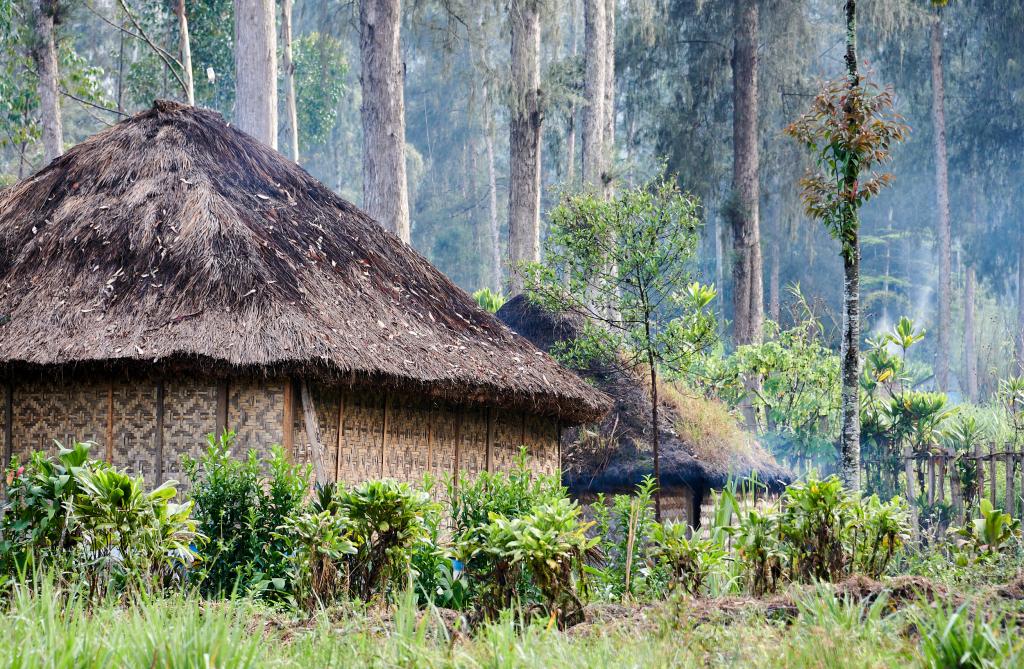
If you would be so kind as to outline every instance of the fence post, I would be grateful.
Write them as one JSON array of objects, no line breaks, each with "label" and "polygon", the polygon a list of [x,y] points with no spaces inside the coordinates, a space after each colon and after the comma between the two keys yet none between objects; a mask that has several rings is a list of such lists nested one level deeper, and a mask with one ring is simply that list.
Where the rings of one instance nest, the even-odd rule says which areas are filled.
[{"label": "fence post", "polygon": [[981,448],[979,444],[975,444],[974,451],[975,468],[977,481],[976,494],[976,499],[966,500],[969,504],[979,503],[984,495],[984,486],[985,478],[983,458],[981,454]]},{"label": "fence post", "polygon": [[941,502],[945,502],[945,487],[947,463],[947,452],[943,450],[936,456],[938,469],[937,480],[937,501]]},{"label": "fence post", "polygon": [[996,467],[995,444],[994,442],[989,442],[989,458],[990,502],[994,508],[996,504]]},{"label": "fence post", "polygon": [[929,505],[935,504],[935,484],[936,483],[935,458],[933,454],[929,452],[927,456],[928,480],[928,493],[927,500]]},{"label": "fence post", "polygon": [[905,467],[906,485],[907,497],[911,514],[912,535],[915,541],[920,538],[920,529],[918,515],[918,510],[916,504],[916,497],[914,493],[914,481],[913,460],[910,448],[908,446],[904,448],[903,455]]},{"label": "fence post", "polygon": [[1006,512],[1015,517],[1016,498],[1014,490],[1015,456],[1012,444],[1006,443],[1004,446],[1004,461],[1006,470],[1005,474],[1006,480],[1005,506]]},{"label": "fence post", "polygon": [[954,455],[954,459],[948,468],[950,481],[950,491],[953,510],[958,524],[962,524],[964,511],[963,503],[962,490],[960,483],[959,474]]}]

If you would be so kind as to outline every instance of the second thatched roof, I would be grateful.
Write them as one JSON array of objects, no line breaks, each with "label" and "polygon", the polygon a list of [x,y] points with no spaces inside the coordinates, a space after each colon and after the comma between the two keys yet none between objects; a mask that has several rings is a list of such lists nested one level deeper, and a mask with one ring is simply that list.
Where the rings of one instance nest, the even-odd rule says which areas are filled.
[{"label": "second thatched roof", "polygon": [[[660,388],[659,459],[662,487],[666,489],[685,486],[695,490],[722,487],[730,478],[745,479],[754,476],[774,490],[792,481],[791,474],[777,463],[752,437],[741,430],[723,405],[698,397],[685,395],[669,385]],[[563,434],[563,480],[573,492],[625,492],[634,488],[645,476],[653,474],[650,419],[651,407],[648,381],[629,371],[591,367],[578,371],[593,378],[600,389],[613,399],[613,408],[599,424],[569,431]],[[566,315],[551,313],[519,296],[507,302],[497,314],[506,324],[544,350],[550,350],[555,343],[577,337],[580,321]]]},{"label": "second thatched roof", "polygon": [[596,419],[609,407],[608,398],[476,306],[472,299],[416,252],[280,154],[225,123],[219,114],[160,100],[153,107],[86,140],[29,178],[0,193],[0,368],[186,363],[223,371],[256,370],[315,375],[387,385],[454,400],[493,404],[557,416],[570,423]]}]

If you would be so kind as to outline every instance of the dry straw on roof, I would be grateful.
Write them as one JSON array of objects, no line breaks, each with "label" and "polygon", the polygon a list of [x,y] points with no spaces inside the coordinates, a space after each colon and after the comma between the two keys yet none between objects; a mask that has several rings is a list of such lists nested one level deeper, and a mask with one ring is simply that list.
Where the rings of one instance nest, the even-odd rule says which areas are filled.
[{"label": "dry straw on roof", "polygon": [[226,124],[218,114],[159,100],[153,108],[87,139],[35,175],[0,193],[0,363],[13,366],[165,363],[169,361],[214,365],[228,370],[264,369],[375,382],[455,400],[470,400],[557,415],[570,422],[593,419],[606,409],[608,399],[476,306],[467,295],[417,253],[283,156]]}]

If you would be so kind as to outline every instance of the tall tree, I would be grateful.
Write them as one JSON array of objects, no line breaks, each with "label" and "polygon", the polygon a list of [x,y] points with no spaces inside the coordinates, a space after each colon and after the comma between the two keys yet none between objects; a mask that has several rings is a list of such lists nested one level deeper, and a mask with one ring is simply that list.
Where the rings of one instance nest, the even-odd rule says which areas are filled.
[{"label": "tall tree", "polygon": [[[175,11],[178,18],[181,62],[182,67],[183,81],[187,104],[195,105],[194,84],[192,64],[190,36],[184,0],[178,0]],[[123,30],[120,35],[123,50]]]},{"label": "tall tree", "polygon": [[363,206],[372,218],[406,242],[410,240],[409,202],[405,154],[404,72],[400,49],[401,0],[360,0],[360,33],[363,149]]},{"label": "tall tree", "polygon": [[277,63],[275,17],[275,6],[273,0],[234,0],[235,14],[235,71],[236,79],[235,120],[238,128],[273,148],[277,149]]},{"label": "tall tree", "polygon": [[860,490],[860,403],[859,392],[860,370],[860,207],[891,182],[891,174],[876,175],[870,171],[873,166],[889,160],[891,146],[904,138],[906,130],[899,117],[892,114],[893,93],[862,81],[857,67],[856,0],[846,0],[846,77],[828,84],[813,101],[810,110],[785,130],[812,151],[818,170],[801,179],[802,193],[809,214],[821,221],[832,236],[840,242],[844,273],[842,333],[840,356],[842,385],[841,398],[842,426],[840,436],[841,473],[844,485],[850,490]]},{"label": "tall tree", "polygon": [[604,135],[607,118],[605,112],[608,60],[606,52],[608,46],[607,37],[606,0],[584,0],[584,45],[586,69],[585,74],[585,92],[586,105],[583,110],[582,168],[582,178],[584,183],[603,191],[604,186],[605,156]]},{"label": "tall tree", "polygon": [[750,0],[734,0],[733,91],[733,200],[731,213],[735,259],[733,269],[734,340],[737,345],[760,342],[763,328],[763,275],[759,219],[758,72],[758,2]]},{"label": "tall tree", "polygon": [[293,59],[292,34],[292,0],[282,0],[281,7],[282,66],[284,71],[286,120],[289,134],[289,149],[291,158],[295,163],[299,162],[298,126],[295,85],[295,65]]},{"label": "tall tree", "polygon": [[511,30],[511,91],[509,133],[509,222],[510,292],[516,294],[522,292],[524,284],[520,263],[538,261],[540,257],[539,227],[541,159],[540,60],[540,21],[538,0],[511,0],[509,7],[509,22]]},{"label": "tall tree", "polygon": [[606,197],[611,195],[611,180],[610,175],[611,163],[614,157],[615,139],[615,72],[616,8],[617,0],[606,0],[605,15],[605,79],[603,109],[602,143],[604,169],[605,173],[603,177]]},{"label": "tall tree", "polygon": [[35,28],[34,43],[32,53],[38,76],[38,90],[45,161],[48,163],[63,154],[63,126],[60,102],[58,58],[55,33],[55,22],[58,10],[57,0],[34,0],[33,8]]},{"label": "tall tree", "polygon": [[943,26],[940,10],[936,9],[931,25],[930,48],[931,66],[933,138],[935,161],[935,188],[936,202],[939,276],[938,281],[938,304],[935,373],[936,385],[943,392],[949,388],[949,329],[951,325],[951,233],[946,132],[945,93],[943,59]]}]

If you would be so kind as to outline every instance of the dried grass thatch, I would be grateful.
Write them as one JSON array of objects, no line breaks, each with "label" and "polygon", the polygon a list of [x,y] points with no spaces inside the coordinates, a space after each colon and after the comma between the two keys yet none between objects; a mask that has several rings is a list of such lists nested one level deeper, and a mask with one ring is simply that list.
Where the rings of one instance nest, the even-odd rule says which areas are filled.
[{"label": "dried grass thatch", "polygon": [[[721,404],[685,394],[669,384],[659,387],[659,423],[661,484],[666,489],[683,486],[696,490],[722,487],[730,477],[745,478],[754,475],[775,490],[792,480],[789,472],[778,464],[749,434],[743,432]],[[645,376],[622,370],[590,368],[577,370],[594,379],[598,387],[613,399],[614,405],[610,413],[597,425],[566,432],[563,436],[563,478],[573,492],[628,492],[646,476],[653,473],[653,459],[651,451],[649,382]],[[573,318],[548,312],[519,296],[505,304],[497,314],[510,327],[542,349],[549,350],[556,342],[576,336],[579,325]]]},{"label": "dried grass thatch", "polygon": [[85,140],[35,175],[0,193],[0,365],[11,370],[104,366],[197,366],[226,373],[291,373],[388,386],[460,402],[478,402],[558,416],[569,423],[595,419],[607,409],[608,399],[489,315],[424,258],[280,154],[226,124],[219,114],[160,100],[151,109]]}]

